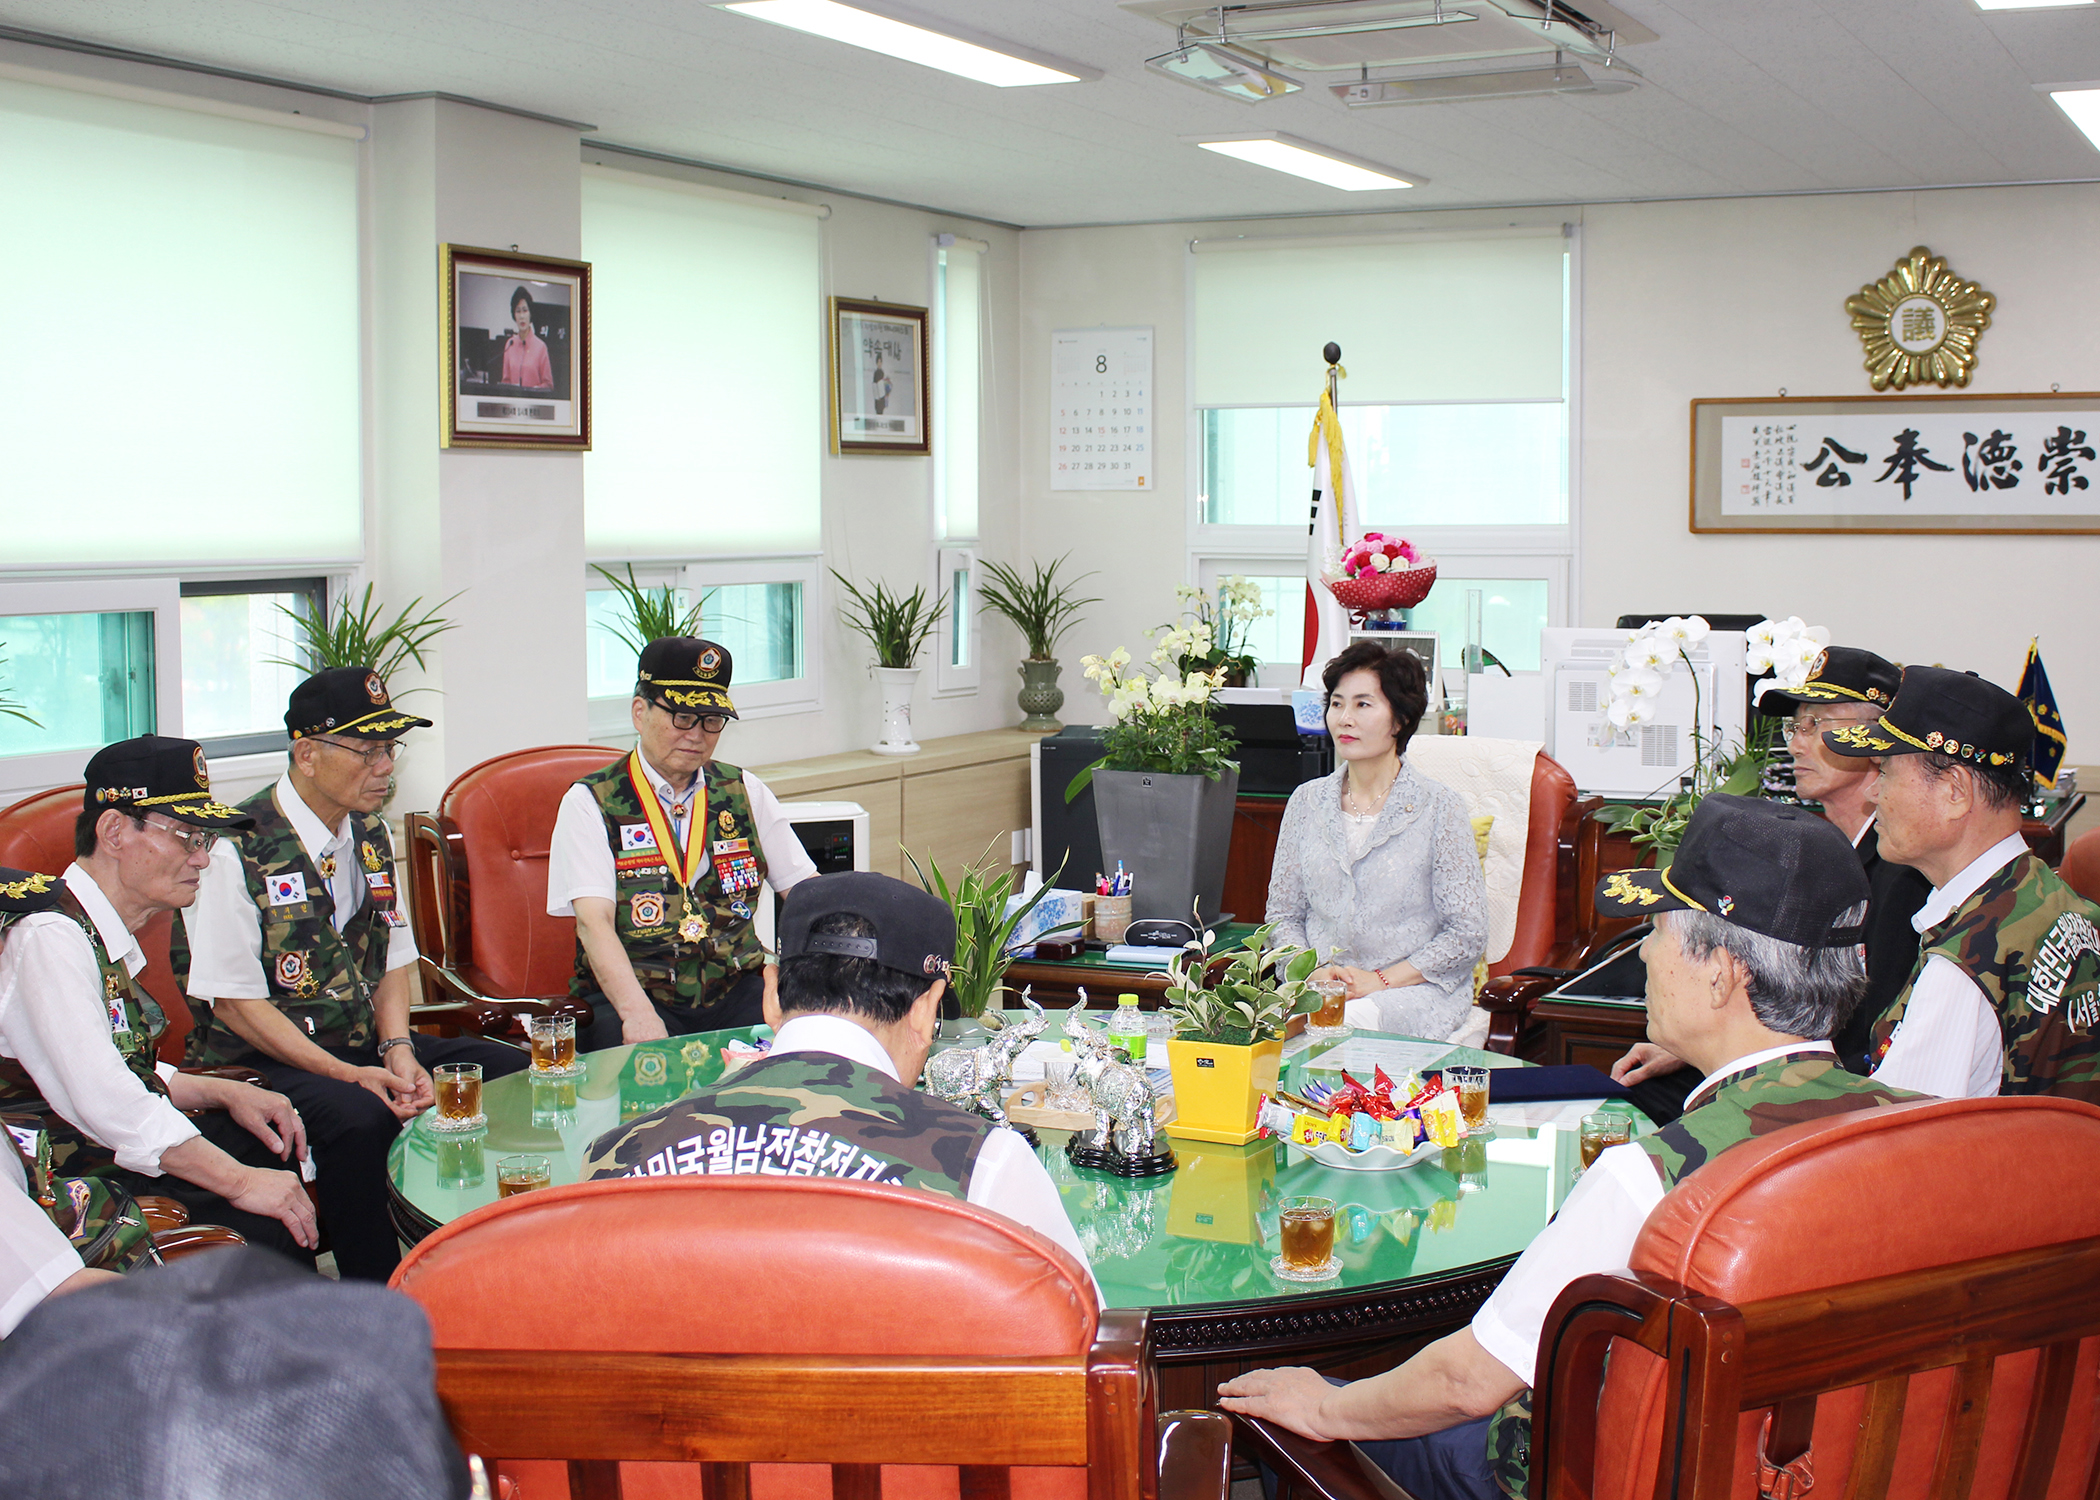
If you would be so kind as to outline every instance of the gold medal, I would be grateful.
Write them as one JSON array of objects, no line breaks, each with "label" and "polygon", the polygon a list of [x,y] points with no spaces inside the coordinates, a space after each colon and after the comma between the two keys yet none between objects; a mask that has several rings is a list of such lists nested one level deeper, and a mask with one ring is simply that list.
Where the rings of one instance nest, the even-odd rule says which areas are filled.
[{"label": "gold medal", "polygon": [[698,943],[706,932],[705,918],[698,914],[690,914],[681,920],[678,926],[678,937],[681,942]]},{"label": "gold medal", "polygon": [[337,864],[333,855],[322,857],[318,862],[318,872],[324,881],[332,881],[336,873]]}]

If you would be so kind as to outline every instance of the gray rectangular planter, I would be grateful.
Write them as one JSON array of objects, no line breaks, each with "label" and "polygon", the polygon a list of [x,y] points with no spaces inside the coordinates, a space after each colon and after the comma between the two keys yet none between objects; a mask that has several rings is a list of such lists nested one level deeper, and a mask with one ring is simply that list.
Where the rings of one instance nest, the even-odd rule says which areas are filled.
[{"label": "gray rectangular planter", "polygon": [[1190,922],[1193,907],[1199,905],[1206,924],[1217,919],[1229,851],[1239,775],[1235,767],[1214,781],[1206,776],[1107,770],[1096,771],[1092,784],[1104,863],[1111,872],[1119,861],[1132,877],[1132,919],[1160,918]]}]

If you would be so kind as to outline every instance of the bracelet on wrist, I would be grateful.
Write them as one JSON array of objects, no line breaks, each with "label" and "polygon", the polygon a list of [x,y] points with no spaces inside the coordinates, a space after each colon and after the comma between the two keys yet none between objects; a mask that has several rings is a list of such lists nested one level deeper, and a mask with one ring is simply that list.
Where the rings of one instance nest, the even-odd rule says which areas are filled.
[{"label": "bracelet on wrist", "polygon": [[377,1046],[377,1055],[383,1062],[388,1051],[392,1048],[399,1046],[413,1046],[413,1038],[408,1036],[383,1039]]}]

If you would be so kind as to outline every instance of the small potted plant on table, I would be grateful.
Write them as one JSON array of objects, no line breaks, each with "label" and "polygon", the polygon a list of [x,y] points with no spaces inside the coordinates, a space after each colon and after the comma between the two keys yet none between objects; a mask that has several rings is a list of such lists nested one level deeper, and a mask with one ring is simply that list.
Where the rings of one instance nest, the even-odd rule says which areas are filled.
[{"label": "small potted plant on table", "polygon": [[1315,950],[1271,946],[1274,924],[1259,927],[1234,948],[1213,957],[1208,950],[1215,934],[1208,932],[1172,960],[1166,999],[1175,1030],[1167,1046],[1177,1117],[1164,1128],[1172,1138],[1241,1145],[1255,1138],[1259,1097],[1277,1090],[1284,1030],[1293,1015],[1315,1009],[1320,998],[1307,983],[1318,962]]}]

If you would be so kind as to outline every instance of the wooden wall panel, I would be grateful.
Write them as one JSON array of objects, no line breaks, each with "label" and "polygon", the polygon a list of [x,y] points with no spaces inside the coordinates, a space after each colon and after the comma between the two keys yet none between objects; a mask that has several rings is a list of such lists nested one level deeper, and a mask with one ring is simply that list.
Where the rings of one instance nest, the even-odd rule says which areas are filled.
[{"label": "wooden wall panel", "polygon": [[[994,870],[1010,869],[1010,832],[1031,827],[1029,762],[1024,758],[1014,758],[918,775],[907,774],[903,780],[903,836],[906,847],[924,863],[930,855],[952,881],[959,869],[978,861],[991,845],[987,867]],[[900,858],[901,871],[908,879],[910,867]]]}]

